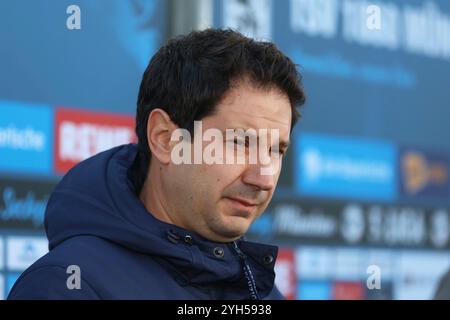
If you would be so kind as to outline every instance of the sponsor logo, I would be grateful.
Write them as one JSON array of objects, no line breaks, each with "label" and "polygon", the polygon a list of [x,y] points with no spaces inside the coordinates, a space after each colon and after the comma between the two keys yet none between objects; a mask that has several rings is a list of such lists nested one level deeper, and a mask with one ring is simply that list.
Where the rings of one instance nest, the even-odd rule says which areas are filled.
[{"label": "sponsor logo", "polygon": [[55,184],[48,182],[28,181],[4,179],[0,182],[0,227],[13,228],[43,228],[44,215],[47,203]]},{"label": "sponsor logo", "polygon": [[75,109],[59,108],[56,113],[55,158],[55,172],[63,174],[79,162],[88,158],[98,153],[119,145],[131,143],[136,141],[136,137],[134,133],[134,118],[130,116],[79,110]]},{"label": "sponsor logo", "polygon": [[36,105],[17,102],[12,102],[0,101],[0,107],[2,114],[0,118],[0,170],[5,171],[17,171],[31,173],[42,173],[46,174],[50,173],[52,169],[53,113],[51,107],[44,105]]},{"label": "sponsor logo", "polygon": [[449,159],[444,155],[433,154],[415,150],[404,150],[400,156],[400,191],[403,196],[410,197],[448,197],[450,193],[449,166]]},{"label": "sponsor logo", "polygon": [[326,214],[322,208],[311,208],[311,210],[303,210],[302,207],[289,204],[275,206],[274,210],[273,229],[276,233],[295,236],[299,236],[301,235],[307,237],[309,236],[317,238],[329,238],[334,236],[338,227],[336,219]]},{"label": "sponsor logo", "polygon": [[48,252],[48,242],[46,238],[42,237],[28,237],[12,236],[7,238],[6,242],[7,244],[7,266],[8,270],[19,271],[25,270],[38,259],[44,255]]},{"label": "sponsor logo", "polygon": [[302,195],[321,196],[340,198],[375,199],[389,201],[396,199],[397,191],[396,150],[393,145],[383,142],[323,136],[322,135],[304,134],[297,145],[298,162],[296,176],[296,187]]}]

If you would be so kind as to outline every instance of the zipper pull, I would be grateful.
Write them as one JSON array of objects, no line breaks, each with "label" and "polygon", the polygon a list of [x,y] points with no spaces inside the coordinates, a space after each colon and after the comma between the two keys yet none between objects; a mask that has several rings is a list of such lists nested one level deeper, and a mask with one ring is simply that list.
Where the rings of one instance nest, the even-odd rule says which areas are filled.
[{"label": "zipper pull", "polygon": [[245,260],[247,257],[240,249],[238,246],[236,241],[233,241],[234,247],[234,249],[241,259]]}]

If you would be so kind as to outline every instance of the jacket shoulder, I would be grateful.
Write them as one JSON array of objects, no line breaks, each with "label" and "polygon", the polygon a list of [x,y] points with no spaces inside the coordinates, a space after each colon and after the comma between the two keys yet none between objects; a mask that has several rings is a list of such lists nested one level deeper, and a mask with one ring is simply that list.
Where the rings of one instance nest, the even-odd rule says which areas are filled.
[{"label": "jacket shoulder", "polygon": [[80,278],[78,284],[75,279],[70,278],[75,275],[68,272],[63,266],[49,266],[51,265],[37,268],[32,268],[23,273],[17,281],[8,296],[8,300],[45,300],[49,299],[53,300],[72,299],[99,299],[99,297],[91,287],[84,279]]},{"label": "jacket shoulder", "polygon": [[[163,296],[161,285],[170,283],[174,281],[170,273],[151,256],[131,250],[108,240],[93,236],[78,236],[65,240],[36,262],[20,276],[13,288],[9,297],[11,299],[114,299],[156,298]],[[75,271],[70,268],[78,268],[81,284],[81,290],[75,289],[68,289],[67,281]]]},{"label": "jacket shoulder", "polygon": [[[89,264],[95,262],[95,257],[100,258],[98,253],[103,251],[100,244],[103,244],[103,240],[85,236],[69,239],[58,246],[39,259],[32,265],[28,269],[23,272],[14,285],[7,299],[28,299],[32,300],[37,299],[99,299],[100,297],[95,291],[89,280],[90,279]],[[79,277],[80,286],[72,289],[73,285],[67,283],[71,281],[77,281],[77,277]]]}]

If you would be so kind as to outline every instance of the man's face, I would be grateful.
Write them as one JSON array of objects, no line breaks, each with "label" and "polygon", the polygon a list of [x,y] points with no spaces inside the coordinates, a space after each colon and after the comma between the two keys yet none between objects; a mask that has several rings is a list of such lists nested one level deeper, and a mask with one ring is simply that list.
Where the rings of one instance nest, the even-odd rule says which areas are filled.
[{"label": "man's face", "polygon": [[[258,89],[247,83],[243,82],[233,87],[217,107],[214,114],[202,119],[203,132],[212,127],[223,132],[223,161],[217,164],[178,164],[170,163],[166,174],[162,179],[162,189],[171,196],[166,208],[177,217],[175,223],[189,230],[193,230],[204,237],[213,241],[226,242],[234,240],[245,234],[252,222],[261,215],[270,202],[278,180],[281,168],[282,154],[286,148],[283,144],[289,142],[291,123],[291,107],[288,97],[276,89]],[[235,156],[232,164],[227,164],[226,157],[230,149],[246,140],[233,137],[227,141],[226,129],[254,129],[260,139],[263,132],[259,129],[266,129],[265,135],[268,143],[257,145],[258,159],[256,163],[249,160],[247,147],[243,147],[246,153],[245,163],[237,163],[237,149],[233,149]],[[277,142],[270,134],[274,130],[278,131],[279,150],[278,157],[272,153],[270,147]],[[271,158],[269,163],[259,161],[260,152]],[[262,174],[262,168],[270,169],[274,174]],[[202,141],[202,151],[208,145],[212,141]],[[196,152],[192,145],[192,153]]]}]

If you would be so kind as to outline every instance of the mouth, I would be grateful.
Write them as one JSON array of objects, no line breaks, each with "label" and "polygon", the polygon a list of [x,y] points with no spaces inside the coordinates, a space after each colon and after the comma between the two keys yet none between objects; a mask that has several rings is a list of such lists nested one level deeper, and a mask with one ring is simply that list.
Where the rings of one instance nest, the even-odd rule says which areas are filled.
[{"label": "mouth", "polygon": [[254,210],[257,206],[257,204],[253,202],[246,200],[238,198],[234,198],[226,197],[225,199],[239,212],[245,213],[245,217],[246,216]]}]

